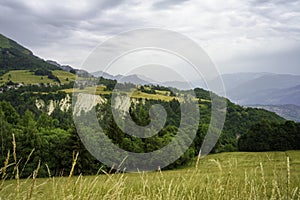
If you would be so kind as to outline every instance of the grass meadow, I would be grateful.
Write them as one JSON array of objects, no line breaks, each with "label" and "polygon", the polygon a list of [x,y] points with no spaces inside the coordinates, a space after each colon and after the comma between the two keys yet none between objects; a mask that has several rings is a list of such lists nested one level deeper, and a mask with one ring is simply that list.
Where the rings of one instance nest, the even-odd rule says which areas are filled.
[{"label": "grass meadow", "polygon": [[[94,176],[73,176],[72,173],[67,177],[52,177],[50,173],[48,178],[37,178],[39,165],[29,179],[18,179],[18,169],[14,163],[10,166],[7,162],[4,166],[10,167],[14,167],[15,178],[7,181],[4,167],[0,171],[2,178],[0,186],[0,199],[92,199],[126,199],[130,200],[139,199],[160,199],[164,200],[183,199],[258,199],[300,199],[300,151],[289,151],[285,152],[264,152],[256,153],[240,152],[215,154],[209,155],[203,158],[196,159],[191,165],[181,169],[175,170],[150,172],[104,174],[104,172]],[[74,159],[72,168],[76,167],[76,159]]]},{"label": "grass meadow", "polygon": [[[15,83],[32,84],[37,84],[42,83],[46,84],[48,83],[55,84],[55,81],[51,79],[50,79],[46,76],[42,76],[34,75],[34,72],[30,72],[29,70],[12,70],[1,76],[0,84],[3,84],[11,80],[11,81]],[[55,70],[54,72],[53,70],[53,75],[57,76],[61,82],[63,84],[67,84],[76,79],[76,75],[72,74],[72,73],[60,70]]]}]

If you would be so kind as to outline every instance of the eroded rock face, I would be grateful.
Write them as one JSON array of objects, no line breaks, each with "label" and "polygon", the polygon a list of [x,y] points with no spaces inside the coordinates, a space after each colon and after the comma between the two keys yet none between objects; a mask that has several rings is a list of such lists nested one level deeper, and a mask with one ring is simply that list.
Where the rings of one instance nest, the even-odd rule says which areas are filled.
[{"label": "eroded rock face", "polygon": [[74,115],[79,116],[82,111],[87,112],[91,110],[92,108],[98,104],[102,104],[106,102],[106,99],[98,95],[89,94],[83,93],[79,93],[76,97],[76,102],[74,106]]},{"label": "eroded rock face", "polygon": [[113,105],[115,109],[125,113],[128,112],[131,104],[131,100],[129,96],[125,95],[118,95],[114,97]]},{"label": "eroded rock face", "polygon": [[[74,115],[79,116],[82,111],[87,112],[91,110],[92,110],[92,108],[98,104],[102,104],[107,102],[107,99],[104,98],[99,95],[90,94],[86,93],[78,93],[76,96],[76,101],[74,105],[73,112]],[[51,115],[58,106],[61,111],[66,112],[70,109],[72,105],[72,101],[70,96],[69,93],[66,97],[60,100],[50,100],[47,102],[41,99],[36,99],[35,104],[36,107],[40,110],[46,111],[48,115]],[[124,115],[128,114],[131,103],[135,104],[140,103],[145,104],[145,99],[139,100],[131,97],[127,95],[116,95],[114,100],[113,103],[114,108],[119,111]]]},{"label": "eroded rock face", "polygon": [[70,95],[67,95],[66,97],[60,100],[50,100],[48,104],[46,104],[44,100],[40,99],[36,99],[35,104],[35,105],[39,110],[43,110],[44,109],[46,111],[48,115],[51,115],[55,108],[59,107],[61,111],[67,112],[70,109],[71,105],[71,99]]}]

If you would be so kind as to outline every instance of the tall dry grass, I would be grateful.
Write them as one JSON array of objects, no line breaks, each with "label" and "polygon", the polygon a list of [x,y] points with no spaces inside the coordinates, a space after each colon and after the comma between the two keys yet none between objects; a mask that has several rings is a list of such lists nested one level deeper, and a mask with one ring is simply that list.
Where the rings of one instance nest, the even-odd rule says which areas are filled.
[{"label": "tall dry grass", "polygon": [[[132,174],[119,172],[112,174],[99,170],[100,173],[94,176],[73,176],[74,169],[76,168],[76,162],[78,157],[78,153],[74,154],[70,173],[68,177],[53,177],[48,169],[49,178],[37,178],[42,163],[39,163],[30,177],[26,179],[20,179],[19,165],[20,161],[17,160],[15,139],[13,135],[13,155],[8,152],[7,157],[0,171],[1,178],[0,191],[0,199],[92,199],[126,199],[130,200],[141,199],[159,199],[163,200],[184,199],[258,199],[300,199],[300,192],[299,187],[300,183],[298,166],[300,166],[300,151],[291,152],[292,159],[283,152],[265,153],[231,153],[210,155],[204,158],[197,157],[194,166],[179,170],[150,172],[149,173],[141,172]],[[14,180],[7,180],[7,168],[13,167]],[[9,163],[9,158],[13,156],[13,163]]]}]

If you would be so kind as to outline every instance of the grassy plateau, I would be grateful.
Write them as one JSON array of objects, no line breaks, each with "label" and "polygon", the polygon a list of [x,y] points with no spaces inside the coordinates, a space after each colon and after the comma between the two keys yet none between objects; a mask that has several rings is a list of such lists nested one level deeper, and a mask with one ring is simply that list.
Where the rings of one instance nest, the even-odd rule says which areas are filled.
[{"label": "grassy plateau", "polygon": [[[203,158],[196,159],[191,165],[185,168],[177,170],[152,172],[101,174],[93,176],[72,176],[72,170],[69,177],[52,177],[50,173],[48,178],[37,178],[39,166],[28,179],[18,179],[16,165],[8,166],[15,168],[15,178],[10,180],[5,180],[5,169],[1,168],[2,181],[0,185],[0,199],[111,199],[164,199],[229,199],[300,199],[300,151],[289,151],[285,152],[264,152],[256,153],[240,152],[215,154],[209,155]],[[76,166],[76,157],[73,162],[72,169]]]}]

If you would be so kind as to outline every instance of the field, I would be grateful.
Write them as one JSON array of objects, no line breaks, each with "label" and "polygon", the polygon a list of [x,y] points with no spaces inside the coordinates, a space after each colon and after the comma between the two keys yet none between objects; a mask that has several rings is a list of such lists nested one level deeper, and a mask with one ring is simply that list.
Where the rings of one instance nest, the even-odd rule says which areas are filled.
[{"label": "field", "polygon": [[126,199],[130,200],[135,199],[190,199],[300,199],[300,151],[289,151],[285,152],[273,152],[251,153],[242,152],[230,153],[213,154],[197,160],[188,167],[182,169],[169,171],[161,171],[146,173],[135,173],[103,174],[95,176],[86,176],[52,177],[41,179],[30,178],[25,180],[7,180],[3,182],[2,189],[0,193],[0,199],[110,199]]},{"label": "field", "polygon": [[[46,76],[38,76],[33,74],[35,73],[28,71],[30,70],[12,70],[1,76],[0,84],[2,84],[9,81],[10,80],[15,83],[31,84],[35,84],[44,83],[44,84],[51,83],[55,83],[54,80],[50,79]],[[57,76],[63,85],[64,84],[71,82],[69,81],[74,81],[76,77],[76,75],[72,74],[72,73],[60,70],[55,70],[54,72],[53,70],[53,75]]]},{"label": "field", "polygon": [[[139,98],[155,100],[170,101],[173,99],[175,98],[171,96],[166,96],[167,91],[160,91],[159,93],[155,94],[149,94],[144,92],[138,91],[133,91],[131,97],[139,99],[137,98]],[[83,89],[73,89],[73,88],[61,90],[67,93],[79,93],[77,92],[86,93],[100,95],[106,94],[110,94],[112,92],[110,91],[105,91],[105,86],[97,86],[97,88],[93,87],[87,87]]]},{"label": "field", "polygon": [[51,73],[53,73],[53,75],[58,77],[62,84],[66,84],[72,81],[75,81],[77,76],[76,75],[66,71],[59,70],[55,70]]}]

